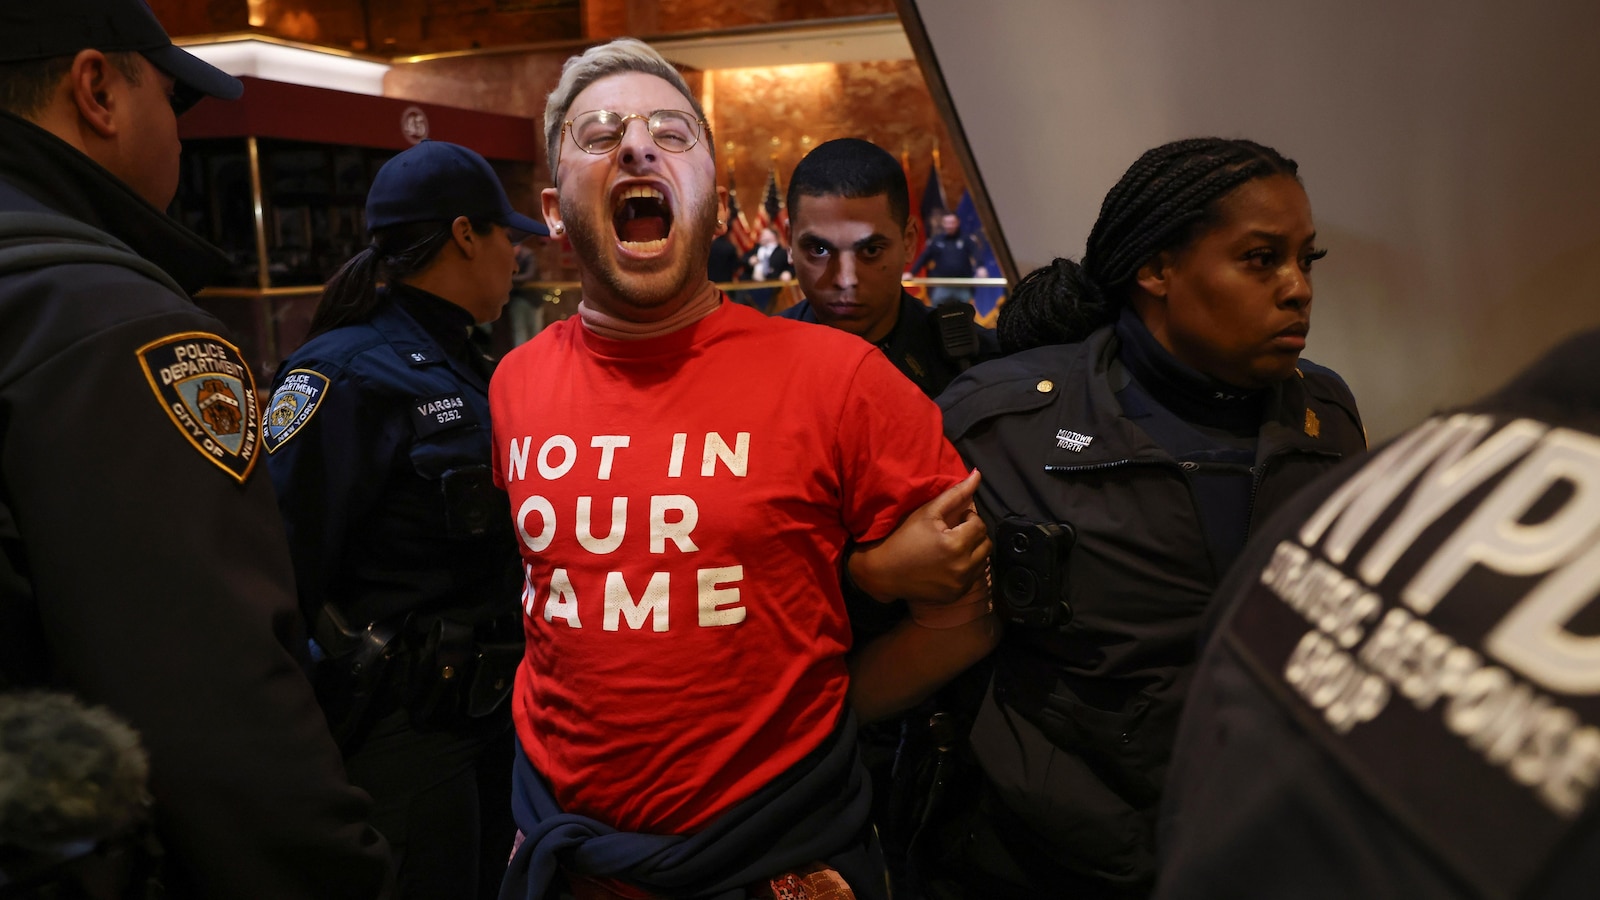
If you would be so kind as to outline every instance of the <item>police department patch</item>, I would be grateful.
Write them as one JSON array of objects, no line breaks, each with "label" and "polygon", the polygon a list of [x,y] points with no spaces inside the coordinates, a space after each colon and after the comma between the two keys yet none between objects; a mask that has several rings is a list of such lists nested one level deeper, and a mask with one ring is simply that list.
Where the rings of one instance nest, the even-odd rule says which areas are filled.
[{"label": "police department patch", "polygon": [[269,453],[274,452],[302,429],[316,411],[328,388],[329,380],[320,373],[307,369],[296,369],[290,371],[275,391],[263,420],[263,441]]},{"label": "police department patch", "polygon": [[154,392],[176,426],[196,449],[242,484],[247,479],[256,460],[259,443],[259,413],[253,375],[235,346],[215,335],[200,331],[170,335],[140,348],[135,352]]}]

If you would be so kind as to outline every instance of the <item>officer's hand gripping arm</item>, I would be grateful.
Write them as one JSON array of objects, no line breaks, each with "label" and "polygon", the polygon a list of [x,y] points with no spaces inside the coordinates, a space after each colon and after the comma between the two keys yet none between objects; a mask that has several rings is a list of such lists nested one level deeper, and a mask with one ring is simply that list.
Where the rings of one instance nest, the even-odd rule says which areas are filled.
[{"label": "officer's hand gripping arm", "polygon": [[850,701],[865,722],[910,708],[989,653],[999,640],[1001,628],[990,602],[986,563],[992,544],[971,502],[980,476],[975,472],[913,513],[890,537],[861,548],[851,557],[850,572],[859,584],[880,600],[905,598],[912,614],[889,633],[860,649],[851,660]]},{"label": "officer's hand gripping arm", "polygon": [[902,598],[913,604],[952,604],[964,597],[986,574],[988,559],[992,547],[985,528],[972,505],[980,477],[975,470],[969,476],[912,513],[887,538],[857,547],[847,562],[848,575],[856,585],[882,603]]}]

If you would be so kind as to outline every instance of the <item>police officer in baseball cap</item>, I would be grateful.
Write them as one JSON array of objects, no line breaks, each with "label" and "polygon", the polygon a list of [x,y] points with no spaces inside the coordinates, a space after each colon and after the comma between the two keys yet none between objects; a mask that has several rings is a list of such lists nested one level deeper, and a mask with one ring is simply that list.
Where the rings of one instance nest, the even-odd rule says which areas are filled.
[{"label": "police officer in baseball cap", "polygon": [[155,833],[162,847],[166,897],[373,897],[391,881],[386,843],[367,822],[370,800],[350,786],[302,668],[306,647],[284,535],[271,483],[261,465],[261,403],[252,373],[223,324],[189,299],[227,259],[163,213],[179,183],[177,113],[201,96],[238,97],[240,82],[176,48],[142,0],[5,0],[0,5],[0,410],[0,685],[64,690],[122,716],[138,731],[149,756]]},{"label": "police officer in baseball cap", "polygon": [[48,2],[13,0],[0,9],[0,30],[6,37],[0,44],[0,62],[39,60],[69,56],[87,48],[107,53],[136,52],[175,82],[174,109],[181,114],[205,95],[227,100],[238,99],[244,89],[237,79],[175,46],[144,0],[52,0]]},{"label": "police officer in baseball cap", "polygon": [[497,319],[510,297],[517,242],[547,227],[515,211],[489,162],[465,146],[428,140],[391,158],[376,174],[365,205],[372,242],[330,278],[312,321],[308,340],[281,365],[266,411],[263,440],[287,529],[302,605],[323,657],[315,669],[316,691],[345,755],[349,777],[375,800],[374,824],[390,841],[399,864],[399,897],[494,898],[515,832],[509,801],[513,742],[509,695],[523,648],[520,601],[523,578],[509,502],[492,478],[488,385],[494,363],[473,340],[473,326]]},{"label": "police officer in baseball cap", "polygon": [[548,228],[541,222],[515,211],[491,165],[481,155],[466,147],[442,141],[424,141],[387,162],[378,172],[366,201],[367,228],[375,233],[394,225],[422,222],[450,222],[459,215],[508,227],[513,243],[532,235],[548,236]]}]

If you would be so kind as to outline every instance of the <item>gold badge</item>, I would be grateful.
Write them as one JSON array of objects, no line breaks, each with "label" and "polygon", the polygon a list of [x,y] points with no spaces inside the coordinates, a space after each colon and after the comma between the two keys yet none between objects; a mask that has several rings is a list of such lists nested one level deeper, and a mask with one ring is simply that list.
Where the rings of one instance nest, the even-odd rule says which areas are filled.
[{"label": "gold badge", "polygon": [[1309,437],[1316,438],[1320,438],[1320,421],[1316,414],[1309,407],[1306,411],[1304,423],[1304,431]]}]

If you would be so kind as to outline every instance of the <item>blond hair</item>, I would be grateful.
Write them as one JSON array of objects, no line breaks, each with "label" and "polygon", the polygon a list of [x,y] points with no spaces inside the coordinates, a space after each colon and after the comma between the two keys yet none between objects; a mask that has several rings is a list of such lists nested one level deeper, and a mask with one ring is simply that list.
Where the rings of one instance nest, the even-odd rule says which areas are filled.
[{"label": "blond hair", "polygon": [[[552,182],[557,180],[556,166],[563,125],[574,98],[592,83],[611,75],[634,72],[655,76],[669,83],[681,93],[690,104],[697,118],[704,121],[704,110],[676,68],[645,43],[635,38],[620,38],[609,43],[591,48],[580,55],[569,58],[564,65],[559,83],[548,96],[544,119],[544,128],[547,145],[547,156]],[[715,149],[707,128],[706,145],[714,160]]]}]

